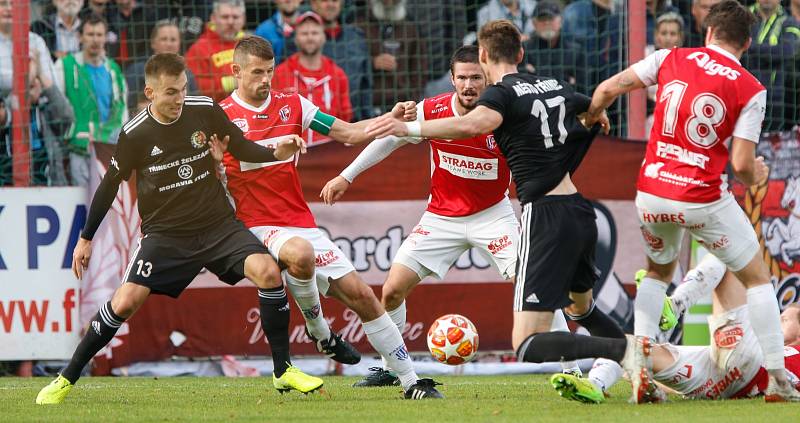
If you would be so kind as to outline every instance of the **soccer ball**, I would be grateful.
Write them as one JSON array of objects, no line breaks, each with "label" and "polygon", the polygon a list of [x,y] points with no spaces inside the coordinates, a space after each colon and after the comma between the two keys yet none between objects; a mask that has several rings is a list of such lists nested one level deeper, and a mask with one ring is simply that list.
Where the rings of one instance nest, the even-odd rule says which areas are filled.
[{"label": "soccer ball", "polygon": [[450,365],[459,365],[471,361],[475,356],[478,349],[479,337],[474,324],[464,316],[456,314],[449,314],[438,318],[431,326],[427,335],[427,344],[432,355],[439,362]]}]

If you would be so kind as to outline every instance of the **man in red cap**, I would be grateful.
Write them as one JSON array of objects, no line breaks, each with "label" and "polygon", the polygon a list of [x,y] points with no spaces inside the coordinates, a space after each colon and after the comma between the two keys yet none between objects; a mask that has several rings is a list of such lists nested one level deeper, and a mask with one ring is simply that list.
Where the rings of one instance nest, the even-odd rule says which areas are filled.
[{"label": "man in red cap", "polygon": [[[272,84],[275,90],[290,93],[296,93],[309,100],[323,112],[349,122],[354,117],[349,95],[349,86],[346,73],[333,60],[323,55],[322,50],[326,41],[322,17],[311,11],[302,14],[295,21],[294,37],[298,52],[277,66]],[[330,138],[308,130],[304,136],[309,147],[330,141]]]}]

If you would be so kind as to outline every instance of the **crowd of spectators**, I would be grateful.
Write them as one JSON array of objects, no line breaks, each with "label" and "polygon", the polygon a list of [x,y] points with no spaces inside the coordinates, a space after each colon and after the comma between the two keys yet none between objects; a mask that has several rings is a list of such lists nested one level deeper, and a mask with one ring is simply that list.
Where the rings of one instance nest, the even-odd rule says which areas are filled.
[{"label": "crowd of spectators", "polygon": [[[348,121],[372,117],[402,100],[416,100],[452,89],[447,58],[458,45],[475,43],[475,30],[492,19],[510,19],[523,32],[525,56],[519,70],[560,78],[588,95],[598,83],[629,65],[627,58],[628,0],[190,0],[31,0],[29,83],[31,178],[34,185],[87,185],[90,142],[114,143],[124,121],[149,103],[144,96],[144,62],[152,53],[173,52],[187,56],[188,92],[221,100],[235,88],[230,66],[235,44],[244,35],[251,32],[270,41],[276,54],[273,90],[298,93],[331,114]],[[786,131],[798,124],[798,99],[800,95],[800,0],[743,0],[759,20],[752,30],[752,45],[741,61],[768,89],[768,108],[764,131]],[[705,37],[703,21],[716,0],[645,0],[647,53],[663,48],[703,46]],[[0,186],[11,184],[12,132],[12,81],[11,0],[0,0]],[[625,101],[619,101],[610,115],[624,136]],[[656,104],[655,88],[648,93],[648,110]],[[327,141],[309,134],[308,142],[313,145]]]}]

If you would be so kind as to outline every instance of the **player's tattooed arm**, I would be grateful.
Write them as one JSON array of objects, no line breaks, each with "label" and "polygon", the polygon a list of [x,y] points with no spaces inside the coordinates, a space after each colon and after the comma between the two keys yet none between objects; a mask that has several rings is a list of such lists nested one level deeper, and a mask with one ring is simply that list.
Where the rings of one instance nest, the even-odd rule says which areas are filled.
[{"label": "player's tattooed arm", "polygon": [[590,127],[600,121],[601,117],[606,109],[611,105],[618,96],[625,94],[636,89],[645,88],[645,84],[640,79],[631,66],[629,68],[621,72],[602,82],[595,90],[584,123]]},{"label": "player's tattooed arm", "polygon": [[368,136],[381,137],[392,135],[403,137],[408,136],[417,137],[451,139],[462,139],[492,132],[502,124],[503,118],[500,113],[483,105],[479,106],[465,116],[431,120],[423,122],[404,122],[387,115],[376,118],[366,129]]}]

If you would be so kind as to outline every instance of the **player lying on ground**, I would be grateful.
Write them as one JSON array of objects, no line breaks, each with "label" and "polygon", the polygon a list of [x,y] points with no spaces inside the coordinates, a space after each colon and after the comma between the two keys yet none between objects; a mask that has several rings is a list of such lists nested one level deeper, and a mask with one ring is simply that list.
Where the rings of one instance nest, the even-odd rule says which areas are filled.
[{"label": "player lying on ground", "polygon": [[[654,345],[651,353],[654,379],[679,394],[691,399],[712,399],[746,398],[761,395],[771,395],[767,390],[768,374],[763,366],[764,358],[750,323],[750,316],[745,301],[745,289],[715,256],[708,254],[697,267],[689,272],[683,282],[668,299],[667,311],[661,321],[672,321],[702,297],[713,291],[713,314],[708,317],[711,346],[679,346],[668,344]],[[598,403],[605,399],[604,392],[621,378],[623,371],[618,363],[607,359],[597,359],[586,380],[568,375],[558,374],[551,376],[551,383],[563,397],[583,402]],[[800,304],[791,304],[781,315],[786,375],[795,386],[800,385]],[[671,327],[667,323],[662,329]]]},{"label": "player lying on ground", "polygon": [[[510,174],[505,158],[501,153],[492,134],[482,134],[458,140],[428,138],[431,150],[431,190],[427,210],[418,224],[402,244],[394,259],[382,291],[382,302],[395,325],[402,332],[406,323],[406,298],[420,281],[430,275],[442,280],[460,255],[472,248],[478,248],[500,273],[503,278],[513,283],[516,269],[516,250],[519,243],[519,224],[508,197]],[[417,105],[416,122],[465,115],[475,109],[479,98],[486,87],[486,79],[478,61],[478,47],[464,46],[455,51],[450,61],[451,81],[456,91],[426,99]],[[407,144],[422,142],[422,138],[390,136],[372,141],[341,174],[327,183],[320,194],[324,202],[332,205],[341,198],[357,176],[387,157],[394,151]],[[374,367],[366,378],[353,386],[383,386],[399,384],[399,379],[389,369],[388,363],[384,362],[382,367]],[[569,331],[563,315],[559,310],[553,320],[553,329]],[[565,370],[580,373],[576,363],[564,363]]]},{"label": "player lying on ground", "polygon": [[[556,353],[584,342],[584,338],[568,332],[550,332],[554,311],[564,308],[594,335],[624,338],[624,333],[616,323],[594,306],[591,292],[597,277],[594,260],[597,231],[593,206],[579,194],[570,177],[584,157],[596,133],[588,130],[577,119],[589,107],[589,98],[574,92],[573,88],[564,82],[543,76],[517,73],[517,65],[523,57],[519,31],[509,20],[489,21],[479,32],[479,61],[491,84],[482,94],[474,110],[463,116],[406,123],[383,116],[369,127],[368,134],[378,136],[411,136],[444,139],[465,139],[492,132],[511,170],[523,208],[521,240],[518,249],[512,342],[519,360],[531,362],[560,361]],[[606,118],[601,125],[608,131],[608,122]],[[539,359],[556,355],[554,360]]]},{"label": "player lying on ground", "polygon": [[[307,331],[316,344],[319,351],[342,363],[355,364],[361,359],[359,353],[330,329],[322,312],[319,293],[335,298],[354,311],[362,321],[363,329],[370,343],[398,374],[407,399],[441,398],[433,380],[419,378],[415,372],[401,334],[371,289],[359,276],[345,255],[316,225],[315,220],[304,198],[296,168],[297,158],[293,156],[277,162],[257,163],[239,160],[235,155],[225,154],[224,160],[226,184],[236,204],[237,215],[261,241],[285,270],[283,276],[306,320]],[[238,86],[232,95],[220,103],[231,120],[245,132],[245,137],[253,143],[269,146],[284,139],[300,136],[309,128],[341,142],[358,143],[373,140],[363,132],[368,121],[350,124],[323,113],[307,99],[296,94],[285,94],[269,91],[274,68],[274,56],[270,44],[259,36],[249,36],[239,41],[235,47],[233,70]],[[393,109],[393,116],[403,118],[406,112],[402,104]],[[414,114],[414,103],[409,103],[407,112]]]},{"label": "player lying on ground", "polygon": [[204,266],[228,284],[234,284],[246,277],[257,285],[262,326],[272,350],[275,367],[272,384],[279,390],[297,389],[303,392],[313,391],[322,386],[322,380],[302,373],[289,363],[289,313],[278,267],[265,246],[236,219],[223,187],[216,177],[214,160],[222,159],[222,147],[216,135],[229,137],[228,150],[236,157],[253,162],[283,161],[306,148],[301,137],[291,137],[280,141],[273,149],[260,146],[246,140],[239,129],[228,120],[223,110],[208,97],[186,97],[185,59],[175,54],[156,54],[145,65],[145,95],[153,103],[123,126],[116,149],[106,173],[93,197],[86,222],[73,254],[72,272],[80,279],[92,255],[92,238],[114,200],[122,179],[127,181],[135,170],[142,236],[122,279],[122,284],[94,317],[68,365],[55,380],[40,391],[36,399],[37,404],[60,404],[77,381],[83,368],[96,353],[109,342],[126,319],[130,318],[152,292],[177,298]]},{"label": "player lying on ground", "polygon": [[[727,0],[713,6],[704,22],[708,26],[704,48],[661,49],[601,84],[594,94],[587,118],[589,124],[620,95],[658,83],[657,103],[654,113],[655,118],[644,161],[638,178],[636,203],[646,247],[648,273],[637,292],[635,305],[634,334],[639,337],[642,357],[658,331],[659,312],[674,270],[683,236],[687,230],[726,265],[747,288],[745,293],[754,331],[765,357],[765,366],[771,375],[768,401],[779,400],[800,401],[800,393],[792,387],[785,375],[778,304],[754,229],[728,189],[725,171],[729,156],[735,177],[747,185],[758,185],[768,177],[768,167],[755,154],[766,106],[766,91],[756,78],[740,65],[739,59],[751,44],[750,28],[755,21],[753,14],[735,0]],[[649,386],[650,371],[641,360],[637,365],[641,369],[632,376],[634,394],[643,386]]]}]

